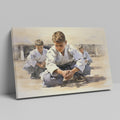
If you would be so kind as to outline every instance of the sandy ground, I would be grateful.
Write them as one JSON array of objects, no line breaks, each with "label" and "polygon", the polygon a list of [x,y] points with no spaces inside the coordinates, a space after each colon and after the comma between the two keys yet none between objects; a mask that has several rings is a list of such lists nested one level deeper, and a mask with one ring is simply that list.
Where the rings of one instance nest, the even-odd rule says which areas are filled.
[{"label": "sandy ground", "polygon": [[101,90],[110,89],[111,87],[111,76],[109,67],[109,63],[105,61],[107,61],[105,57],[94,57],[92,58],[93,62],[91,65],[91,75],[87,76],[86,77],[86,78],[88,82],[84,81],[76,82],[72,80],[73,81],[68,81],[64,83],[64,86],[59,86],[48,88],[43,87],[42,82],[40,79],[30,79],[30,75],[24,70],[22,69],[24,64],[24,61],[15,61],[14,63],[15,73],[16,91],[16,97],[19,98],[35,97],[40,96],[52,95],[61,94],[66,94],[79,92],[83,92],[92,91]]}]

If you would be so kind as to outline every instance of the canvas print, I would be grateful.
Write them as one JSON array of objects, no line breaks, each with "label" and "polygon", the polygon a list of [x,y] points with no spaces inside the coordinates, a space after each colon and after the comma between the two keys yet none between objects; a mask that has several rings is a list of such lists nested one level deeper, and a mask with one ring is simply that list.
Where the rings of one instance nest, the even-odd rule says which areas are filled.
[{"label": "canvas print", "polygon": [[13,53],[14,67],[15,76],[16,94],[17,99],[34,97],[66,94],[85,92],[94,91],[107,90],[111,89],[112,82],[110,70],[108,54],[107,47],[107,42],[106,44],[104,29],[102,28],[92,28],[58,27],[42,27],[38,28],[14,28],[11,30],[12,42]]}]

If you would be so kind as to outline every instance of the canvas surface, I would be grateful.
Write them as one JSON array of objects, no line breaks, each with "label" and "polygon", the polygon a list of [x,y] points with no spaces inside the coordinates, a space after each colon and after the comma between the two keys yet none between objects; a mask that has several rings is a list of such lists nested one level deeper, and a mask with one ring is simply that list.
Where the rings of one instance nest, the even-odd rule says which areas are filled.
[{"label": "canvas surface", "polygon": [[[100,28],[78,28],[70,27],[66,28],[60,27],[49,28],[45,27],[43,28],[13,28],[11,32],[12,38],[13,55],[14,65],[15,78],[16,92],[16,98],[20,98],[37,97],[42,96],[57,95],[62,94],[77,93],[82,92],[95,91],[111,89],[112,81],[109,62],[107,47],[105,36],[104,29]],[[24,68],[25,65],[28,60],[28,56],[29,56],[31,51],[35,50],[35,42],[38,38],[44,42],[44,47],[47,51],[47,53],[54,44],[52,38],[53,33],[57,31],[62,31],[64,34],[66,38],[67,44],[73,45],[72,46],[79,52],[80,52],[78,47],[83,46],[84,50],[88,53],[92,61],[90,65],[89,66],[91,70],[89,75],[84,75],[84,77],[77,81],[72,78],[68,80],[63,79],[63,81],[62,85],[58,85],[52,86],[49,87],[44,85],[44,81],[40,78],[31,78],[31,73],[28,73]],[[47,54],[46,52],[46,56],[47,58]],[[43,70],[42,73],[44,72]]]}]

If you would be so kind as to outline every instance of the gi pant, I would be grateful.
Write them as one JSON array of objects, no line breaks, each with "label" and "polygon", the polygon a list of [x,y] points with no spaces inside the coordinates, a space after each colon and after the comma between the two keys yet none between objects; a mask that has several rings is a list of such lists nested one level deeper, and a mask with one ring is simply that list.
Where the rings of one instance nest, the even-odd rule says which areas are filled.
[{"label": "gi pant", "polygon": [[47,68],[42,68],[36,65],[35,67],[31,66],[27,67],[29,66],[26,67],[25,65],[23,69],[25,69],[28,73],[29,74],[34,75],[32,76],[37,78],[40,77],[40,73],[44,72],[46,69]]},{"label": "gi pant", "polygon": [[[47,70],[44,72],[43,73],[41,76],[42,81],[43,79],[43,85],[45,85],[47,87],[52,87],[58,85],[62,85],[63,83],[63,76],[59,74],[53,74],[51,75]],[[90,74],[90,66],[88,65],[86,65],[84,70],[83,73],[80,71],[79,71],[74,74],[73,79],[78,77],[82,75],[86,75]],[[77,63],[75,62],[74,61],[67,64],[57,66],[62,70],[72,70],[73,69],[75,64]]]}]

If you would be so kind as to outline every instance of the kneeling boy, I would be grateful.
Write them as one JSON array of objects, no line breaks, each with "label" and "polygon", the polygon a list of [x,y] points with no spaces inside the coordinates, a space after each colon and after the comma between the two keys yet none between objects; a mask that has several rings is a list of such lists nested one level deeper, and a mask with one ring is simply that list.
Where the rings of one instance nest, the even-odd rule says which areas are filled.
[{"label": "kneeling boy", "polygon": [[83,72],[83,75],[90,75],[91,69],[90,65],[92,62],[92,60],[87,51],[85,51],[83,45],[80,45],[79,48],[80,53],[82,54],[85,61],[85,68]]},{"label": "kneeling boy", "polygon": [[40,73],[44,72],[46,68],[45,67],[45,63],[47,51],[47,49],[43,48],[44,43],[42,42],[44,41],[42,41],[38,39],[38,40],[35,41],[35,45],[36,49],[32,50],[29,55],[28,54],[27,60],[24,66],[24,68],[27,72],[28,71],[29,74],[31,74],[31,79],[36,79],[40,78]]},{"label": "kneeling boy", "polygon": [[46,66],[47,70],[43,73],[41,77],[43,81],[45,86],[50,87],[63,84],[63,79],[64,79],[68,80],[72,78],[72,77],[75,78],[81,75],[85,67],[85,64],[81,53],[71,46],[72,45],[67,44],[67,42],[65,38],[65,36],[62,32],[58,31],[54,33],[52,37],[52,40],[54,44],[54,46],[50,48],[50,49],[47,54],[46,62]]}]

